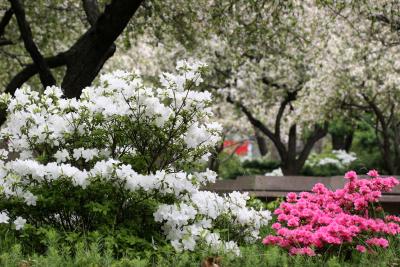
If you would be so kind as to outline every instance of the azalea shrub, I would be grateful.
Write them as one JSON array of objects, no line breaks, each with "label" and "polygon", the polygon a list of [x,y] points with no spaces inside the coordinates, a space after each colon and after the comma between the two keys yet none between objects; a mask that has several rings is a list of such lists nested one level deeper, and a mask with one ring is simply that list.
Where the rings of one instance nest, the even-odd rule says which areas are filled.
[{"label": "azalea shrub", "polygon": [[341,175],[347,170],[353,167],[360,165],[361,161],[357,161],[357,155],[353,152],[347,152],[344,150],[334,150],[319,154],[315,153],[311,153],[304,166],[302,172],[303,175],[310,176],[330,176]]},{"label": "azalea shrub", "polygon": [[312,189],[313,192],[289,193],[285,201],[274,212],[278,219],[272,226],[276,233],[266,236],[263,240],[264,245],[274,245],[286,249],[292,254],[297,254],[313,256],[319,253],[343,253],[355,250],[362,252],[375,252],[379,249],[389,247],[389,237],[400,233],[400,218],[392,215],[385,215],[378,201],[383,192],[389,192],[400,182],[393,177],[381,178],[376,170],[368,171],[369,179],[359,179],[354,170],[344,174],[347,181],[344,187],[335,191],[330,190],[320,183],[316,184]]},{"label": "azalea shrub", "polygon": [[28,88],[17,89],[14,98],[4,93],[1,97],[1,104],[7,106],[8,114],[7,120],[0,132],[0,136],[8,148],[1,151],[0,172],[0,222],[5,228],[20,232],[20,238],[26,237],[33,243],[44,229],[55,229],[67,236],[80,236],[95,232],[114,241],[117,249],[122,253],[131,250],[140,251],[169,243],[177,250],[194,250],[201,247],[238,253],[238,244],[257,241],[261,227],[266,226],[270,218],[270,212],[247,207],[248,195],[236,192],[222,196],[199,189],[206,184],[215,181],[217,175],[209,170],[201,172],[197,168],[220,139],[220,125],[212,121],[211,94],[194,89],[202,82],[201,75],[206,67],[203,63],[178,61],[175,73],[163,73],[157,84],[146,84],[137,74],[118,71],[101,76],[98,86],[84,88],[80,99],[65,99],[59,87],[49,87],[41,94]]}]

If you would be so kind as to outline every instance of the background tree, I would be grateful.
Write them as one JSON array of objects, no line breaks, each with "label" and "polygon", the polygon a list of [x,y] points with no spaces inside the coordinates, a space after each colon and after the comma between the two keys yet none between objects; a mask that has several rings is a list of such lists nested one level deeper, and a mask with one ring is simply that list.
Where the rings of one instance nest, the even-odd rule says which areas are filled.
[{"label": "background tree", "polygon": [[305,86],[310,74],[308,69],[323,46],[325,37],[325,24],[320,22],[325,14],[316,12],[318,8],[313,1],[302,2],[290,1],[283,3],[276,3],[272,1],[253,2],[234,0],[216,2],[202,1],[186,1],[173,5],[169,1],[155,2],[151,7],[153,14],[171,5],[175,15],[158,17],[153,16],[146,32],[147,38],[164,44],[163,49],[169,50],[168,55],[184,55],[199,58],[208,63],[210,71],[208,79],[209,88],[214,88],[214,93],[220,96],[239,110],[252,126],[258,130],[258,137],[268,138],[275,146],[280,156],[285,174],[298,174],[315,143],[327,134],[327,126],[324,122],[324,114],[319,115],[315,110],[310,113],[300,115],[301,104],[313,89]]},{"label": "background tree", "polygon": [[[15,74],[13,67],[8,71],[14,74],[7,84],[5,91],[12,94],[33,76],[38,73],[41,83],[44,87],[57,84],[57,79],[50,70],[54,68],[64,67],[57,77],[60,81],[66,97],[78,97],[84,87],[90,85],[106,61],[114,54],[116,47],[114,43],[125,28],[142,3],[142,0],[133,1],[125,0],[114,0],[107,4],[99,5],[96,0],[84,0],[79,4],[75,1],[45,1],[29,5],[19,0],[10,0],[8,4],[4,3],[1,7],[4,12],[0,25],[0,36],[2,40],[1,53],[6,55],[0,64],[6,68],[13,62],[18,62],[21,66]],[[86,14],[86,22],[74,23],[69,24],[70,19],[67,17],[73,13],[72,19],[76,19]],[[43,25],[48,25],[45,35],[43,33]],[[60,18],[56,14],[66,12]],[[20,35],[22,40],[15,35],[17,31]],[[0,120],[4,121],[4,111]],[[53,12],[51,17],[46,11]],[[34,41],[39,35],[39,42]],[[41,52],[42,46],[45,53]]]},{"label": "background tree", "polygon": [[[395,23],[398,18],[398,3],[387,1],[383,6],[382,3],[367,2],[363,5],[343,5],[338,9],[330,9],[335,20],[335,27],[331,29],[331,37],[325,51],[320,59],[320,64],[316,64],[316,83],[321,84],[320,88],[314,93],[327,100],[327,106],[335,105],[343,110],[351,111],[353,116],[368,123],[374,128],[383,160],[386,172],[393,174],[398,173],[400,160],[400,115],[398,111],[398,106],[400,94],[399,85],[400,58],[399,33]],[[373,120],[369,117],[362,114],[373,114]]]}]

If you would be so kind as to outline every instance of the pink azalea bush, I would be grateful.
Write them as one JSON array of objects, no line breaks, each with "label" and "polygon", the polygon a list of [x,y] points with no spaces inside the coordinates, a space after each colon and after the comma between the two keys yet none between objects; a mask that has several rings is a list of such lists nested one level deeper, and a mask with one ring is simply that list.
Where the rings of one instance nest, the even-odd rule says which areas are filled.
[{"label": "pink azalea bush", "polygon": [[312,192],[302,192],[298,195],[292,192],[287,195],[286,202],[281,203],[280,207],[274,211],[278,221],[271,226],[277,234],[266,236],[263,240],[264,245],[276,245],[288,250],[290,254],[305,255],[313,256],[317,253],[346,248],[355,249],[362,253],[367,252],[373,252],[377,247],[386,248],[390,245],[387,237],[400,233],[400,218],[392,215],[385,216],[378,202],[383,192],[388,192],[400,182],[394,177],[381,178],[376,170],[372,170],[368,172],[369,179],[359,179],[355,171],[350,171],[345,174],[347,181],[344,188],[332,191],[319,182],[312,188]]}]

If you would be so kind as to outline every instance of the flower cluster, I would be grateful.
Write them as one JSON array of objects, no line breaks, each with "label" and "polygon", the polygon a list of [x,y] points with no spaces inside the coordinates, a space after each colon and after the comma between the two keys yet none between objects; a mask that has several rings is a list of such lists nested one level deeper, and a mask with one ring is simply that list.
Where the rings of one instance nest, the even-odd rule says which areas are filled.
[{"label": "flower cluster", "polygon": [[[17,230],[21,230],[24,226],[27,220],[19,216],[14,220],[15,229]],[[4,212],[0,212],[0,222],[1,224],[5,224],[9,223],[9,219],[10,219],[6,212],[2,211]]]},{"label": "flower cluster", "polygon": [[[178,250],[186,249],[189,250],[194,250],[197,241],[201,240],[208,246],[215,250],[233,251],[236,255],[240,253],[236,243],[232,241],[222,243],[218,232],[209,231],[213,226],[213,221],[221,217],[226,217],[233,225],[225,225],[231,228],[233,238],[238,239],[243,238],[245,242],[252,243],[258,239],[259,235],[259,230],[262,226],[266,225],[271,218],[269,210],[259,211],[246,207],[246,202],[249,198],[247,194],[243,194],[238,192],[233,192],[225,196],[219,196],[215,193],[204,191],[197,191],[190,195],[185,197],[181,203],[176,203],[172,205],[161,205],[154,215],[156,221],[165,221],[163,229],[167,234],[167,238],[172,240],[172,245]],[[239,227],[240,231],[233,229]]]},{"label": "flower cluster", "polygon": [[[17,90],[13,99],[8,95],[2,95],[1,102],[8,107],[8,119],[0,132],[0,136],[7,144],[7,150],[1,152],[0,170],[1,206],[6,207],[0,215],[1,222],[8,223],[9,217],[13,219],[17,230],[22,229],[25,223],[41,226],[50,222],[51,226],[74,231],[96,230],[105,226],[112,228],[129,227],[130,234],[153,238],[161,229],[177,250],[193,250],[198,245],[205,245],[238,253],[237,241],[254,242],[258,237],[260,227],[265,226],[270,218],[269,211],[258,211],[246,207],[247,194],[235,193],[223,196],[199,189],[204,185],[215,181],[216,175],[211,171],[186,173],[180,170],[189,168],[207,158],[208,152],[220,139],[220,125],[210,120],[213,115],[210,108],[211,93],[192,90],[202,81],[201,74],[205,64],[179,61],[175,74],[163,73],[160,78],[161,88],[148,87],[137,75],[119,71],[101,76],[99,86],[84,88],[80,99],[64,99],[60,88],[48,87],[42,95],[27,88]],[[227,222],[242,239],[234,240],[221,235],[221,221]],[[19,155],[13,160],[9,160],[9,152]],[[139,210],[144,213],[140,216],[135,215]]]},{"label": "flower cluster", "polygon": [[311,167],[316,166],[333,165],[339,168],[343,168],[347,167],[353,162],[357,159],[356,155],[353,151],[349,153],[344,150],[332,150],[332,153],[324,157],[320,157],[319,158],[317,154],[311,154],[309,158],[306,162],[306,165],[311,166]]},{"label": "flower cluster", "polygon": [[367,251],[366,247],[373,251],[375,247],[388,247],[388,241],[384,236],[400,234],[400,218],[393,216],[378,216],[379,208],[374,207],[383,192],[387,192],[400,183],[394,177],[384,178],[380,177],[377,171],[373,170],[367,173],[372,179],[359,179],[354,171],[346,172],[345,177],[348,181],[343,188],[333,191],[326,188],[323,184],[319,183],[314,186],[311,192],[303,192],[298,195],[294,193],[288,193],[287,198],[274,213],[278,216],[277,221],[271,227],[276,231],[276,235],[269,235],[262,240],[265,245],[276,245],[289,250],[291,254],[315,255],[316,252],[346,246],[353,247],[362,252]]},{"label": "flower cluster", "polygon": [[265,173],[264,176],[283,176],[283,173],[281,168],[276,168],[278,169],[275,169],[270,172]]}]

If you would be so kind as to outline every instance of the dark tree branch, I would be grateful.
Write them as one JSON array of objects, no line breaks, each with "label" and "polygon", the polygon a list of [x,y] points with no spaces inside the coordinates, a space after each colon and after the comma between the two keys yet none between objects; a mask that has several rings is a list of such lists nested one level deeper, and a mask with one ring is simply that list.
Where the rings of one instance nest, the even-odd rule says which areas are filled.
[{"label": "dark tree branch", "polygon": [[[28,65],[21,71],[15,76],[13,78],[7,86],[5,92],[9,93],[13,95],[16,89],[20,87],[27,81],[36,74],[37,74],[38,70],[37,66],[33,63]],[[66,64],[66,60],[64,52],[59,54],[53,57],[46,58],[44,59],[49,68],[54,68],[62,66]]]},{"label": "dark tree branch", "polygon": [[287,105],[291,102],[295,100],[296,100],[297,94],[297,92],[301,89],[291,92],[287,92],[287,96],[285,98],[281,103],[275,120],[275,134],[279,140],[281,138],[280,134],[281,132],[281,128],[280,130],[281,124],[281,120]]},{"label": "dark tree branch", "polygon": [[297,152],[297,126],[296,124],[292,124],[289,130],[288,149],[288,157],[290,160],[291,161],[296,160]]},{"label": "dark tree branch", "polygon": [[13,42],[9,40],[5,39],[0,39],[0,46],[4,46],[13,44]]},{"label": "dark tree branch", "polygon": [[298,160],[298,164],[302,166],[303,166],[309,155],[315,143],[326,135],[327,135],[328,131],[328,124],[329,123],[325,122],[323,127],[316,125],[315,124],[314,131],[307,139],[305,145],[303,149],[300,153]]},{"label": "dark tree branch", "polygon": [[10,8],[5,12],[3,17],[0,22],[0,37],[4,35],[6,26],[8,25],[11,20],[13,13],[14,13],[12,9]]},{"label": "dark tree branch", "polygon": [[82,0],[83,8],[87,17],[87,19],[90,25],[93,26],[99,17],[100,15],[100,11],[97,0]]},{"label": "dark tree branch", "polygon": [[114,42],[124,29],[132,17],[144,0],[113,0],[110,4],[106,6],[104,13],[102,13],[95,23],[71,48],[68,52],[67,63],[67,70],[61,86],[64,90],[64,94],[68,97],[79,97],[83,88],[90,85],[108,58],[112,56],[115,50]]},{"label": "dark tree branch", "polygon": [[285,110],[288,103],[288,101],[284,100],[285,101],[281,102],[278,112],[276,116],[275,123],[275,133],[276,137],[280,139],[281,137],[281,129],[280,131],[281,125],[281,120]]},{"label": "dark tree branch", "polygon": [[[107,6],[103,14],[97,19],[92,27],[68,50],[53,57],[48,58],[45,60],[51,69],[65,65],[67,66],[67,71],[62,84],[66,97],[79,97],[82,89],[90,84],[96,76],[108,58],[112,56],[116,49],[113,43],[125,27],[143,0],[113,0],[111,4]],[[13,78],[6,88],[6,91],[13,92],[19,87],[33,76],[38,73],[38,68],[32,64],[25,68]],[[93,17],[93,9],[87,10]]]},{"label": "dark tree branch", "polygon": [[382,14],[374,14],[376,15],[371,15],[370,18],[372,20],[379,21],[392,27],[394,30],[399,31],[400,31],[400,21],[396,21],[387,17],[386,15]]},{"label": "dark tree branch", "polygon": [[385,117],[383,113],[379,108],[374,101],[370,99],[367,95],[363,94],[362,95],[365,101],[366,101],[373,111],[382,129],[381,133],[383,141],[382,147],[383,151],[382,155],[384,160],[384,164],[386,165],[387,170],[390,174],[394,174],[395,170],[395,168],[392,159],[391,146],[390,135],[389,131],[390,131],[388,124]]},{"label": "dark tree branch", "polygon": [[26,20],[25,12],[23,6],[19,0],[9,0],[16,17],[20,32],[26,49],[30,55],[34,63],[38,68],[40,80],[44,87],[49,86],[55,85],[56,82],[47,64],[35,43],[33,40],[31,29],[28,22]]},{"label": "dark tree branch", "polygon": [[288,89],[286,85],[284,84],[279,84],[275,82],[272,81],[266,77],[264,77],[261,79],[264,84],[270,87],[272,87],[284,89]]},{"label": "dark tree branch", "polygon": [[280,154],[281,158],[284,158],[287,152],[285,146],[280,139],[278,139],[272,131],[264,124],[259,120],[255,118],[252,114],[242,103],[235,101],[229,96],[227,98],[227,102],[228,102],[239,107],[246,116],[251,124],[262,132],[273,142],[277,149],[279,154]]},{"label": "dark tree branch", "polygon": [[255,127],[254,128],[255,137],[261,156],[265,156],[268,152],[268,149],[266,139],[260,132],[260,130]]}]

